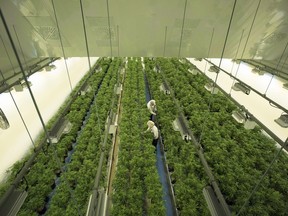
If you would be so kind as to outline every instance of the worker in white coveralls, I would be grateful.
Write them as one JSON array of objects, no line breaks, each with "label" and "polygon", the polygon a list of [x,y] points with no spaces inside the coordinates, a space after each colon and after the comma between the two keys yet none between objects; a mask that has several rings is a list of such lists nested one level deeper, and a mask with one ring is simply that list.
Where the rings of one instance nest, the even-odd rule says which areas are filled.
[{"label": "worker in white coveralls", "polygon": [[157,127],[156,127],[154,122],[150,120],[147,123],[148,128],[147,129],[145,132],[151,131],[149,132],[153,133],[153,139],[152,144],[156,149],[157,147],[157,145],[159,137],[159,132]]},{"label": "worker in white coveralls", "polygon": [[147,103],[147,107],[150,113],[151,113],[150,120],[152,120],[154,114],[155,116],[156,114],[156,110],[157,112],[156,105],[156,101],[155,100],[151,100]]}]

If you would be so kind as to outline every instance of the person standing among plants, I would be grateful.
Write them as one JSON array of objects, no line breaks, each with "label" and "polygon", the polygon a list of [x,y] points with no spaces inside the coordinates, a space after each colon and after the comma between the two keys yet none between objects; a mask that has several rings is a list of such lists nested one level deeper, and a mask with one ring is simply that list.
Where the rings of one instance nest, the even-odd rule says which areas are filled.
[{"label": "person standing among plants", "polygon": [[153,115],[156,115],[156,110],[157,112],[156,105],[156,101],[155,100],[151,100],[147,103],[147,107],[150,113],[151,113],[150,118],[151,121],[153,117]]},{"label": "person standing among plants", "polygon": [[159,132],[157,127],[156,127],[154,122],[150,120],[147,123],[148,128],[147,129],[145,132],[151,131],[149,132],[153,133],[153,139],[152,144],[155,148],[155,153],[156,151],[159,138]]}]

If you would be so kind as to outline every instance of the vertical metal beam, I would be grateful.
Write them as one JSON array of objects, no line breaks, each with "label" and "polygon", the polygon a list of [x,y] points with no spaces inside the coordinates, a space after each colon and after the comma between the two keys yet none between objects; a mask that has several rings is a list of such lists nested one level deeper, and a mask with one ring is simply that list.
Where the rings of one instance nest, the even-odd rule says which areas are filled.
[{"label": "vertical metal beam", "polygon": [[58,33],[60,41],[62,51],[64,59],[66,70],[67,74],[70,87],[71,93],[73,88],[72,87],[72,86],[69,72],[66,60],[65,52],[64,50],[62,37],[60,31],[58,20],[56,13],[55,5],[54,4],[54,0],[52,0],[52,5],[55,17]]},{"label": "vertical metal beam", "polygon": [[[276,67],[276,72],[277,70],[279,65],[284,55],[288,45],[288,42],[287,42],[285,47],[282,53],[281,57],[280,57]],[[273,79],[275,75],[276,74],[273,74],[265,91],[264,95],[266,95],[266,94]]]},{"label": "vertical metal beam", "polygon": [[178,58],[180,57],[182,42],[183,32],[185,23],[186,13],[187,4],[187,0],[185,0],[184,10],[182,24],[180,39],[180,41],[178,53]]},{"label": "vertical metal beam", "polygon": [[119,58],[120,50],[120,42],[119,38],[120,40],[119,33],[119,27],[117,24],[117,38],[118,44],[117,42],[118,50],[118,56]]},{"label": "vertical metal beam", "polygon": [[111,30],[110,16],[109,9],[109,0],[106,0],[107,11],[108,21],[109,36],[110,42],[110,57],[112,57],[112,45]]},{"label": "vertical metal beam", "polygon": [[[26,68],[27,71],[28,66],[25,56],[24,52],[21,45],[18,35],[14,24],[13,27],[15,34],[19,47],[22,54],[23,58]],[[28,83],[25,84],[28,85]]]},{"label": "vertical metal beam", "polygon": [[[210,56],[210,53],[213,40],[214,36],[214,32],[215,30],[213,27],[212,32],[212,33],[209,45],[207,56]],[[208,64],[206,60],[204,71],[204,75],[206,72],[207,64]]]},{"label": "vertical metal beam", "polygon": [[[261,2],[261,0],[259,0],[258,3],[253,19],[250,27],[246,41],[241,55],[240,59],[242,59],[245,51],[246,49],[247,44],[249,40],[252,30],[253,27],[255,22],[256,17],[258,13]],[[236,71],[235,77],[237,76],[240,66],[240,64],[239,64]]]},{"label": "vertical metal beam", "polygon": [[166,52],[165,54],[166,50],[166,46],[167,34],[167,26],[165,26],[165,30],[164,43],[163,53],[163,57],[165,57],[165,56]]},{"label": "vertical metal beam", "polygon": [[83,29],[84,33],[85,41],[86,49],[88,58],[88,62],[90,71],[90,73],[92,73],[91,68],[90,54],[89,51],[88,42],[86,28],[84,16],[84,12],[83,7],[82,0],[80,0],[80,6],[82,18]]},{"label": "vertical metal beam", "polygon": [[[219,64],[219,68],[220,68],[222,61],[226,46],[230,30],[232,21],[233,19],[234,14],[236,5],[237,4],[237,0],[235,0],[233,6],[233,7],[230,18],[227,31],[225,38],[223,47],[221,55]],[[219,72],[218,74],[217,72],[216,79],[215,83],[216,83],[218,76]]]},{"label": "vertical metal beam", "polygon": [[[27,77],[26,76],[21,62],[18,54],[14,43],[8,27],[5,19],[1,7],[0,9],[0,13],[1,19],[2,21],[7,34],[12,47],[13,51],[15,55],[20,68],[23,75],[23,77],[26,83],[28,83]],[[49,135],[44,122],[41,115],[40,111],[38,107],[35,99],[31,89],[29,85],[27,85],[27,87],[28,89],[33,102],[39,118],[41,122],[43,128],[46,136],[49,141],[50,145],[51,143],[51,139],[50,141]]]}]

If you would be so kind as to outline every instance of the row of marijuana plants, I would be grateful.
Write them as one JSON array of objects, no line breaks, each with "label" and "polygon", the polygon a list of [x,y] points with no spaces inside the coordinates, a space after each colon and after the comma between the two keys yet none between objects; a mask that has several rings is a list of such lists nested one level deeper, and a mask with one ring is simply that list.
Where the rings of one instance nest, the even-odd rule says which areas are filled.
[{"label": "row of marijuana plants", "polygon": [[146,124],[149,119],[149,114],[146,107],[144,78],[140,59],[128,59],[128,66],[125,72],[125,77],[123,85],[123,94],[122,98],[119,130],[120,142],[116,175],[113,184],[112,206],[111,215],[119,216],[134,215],[165,215],[165,210],[162,198],[162,189],[156,167],[156,157],[152,143],[152,134],[143,134]]},{"label": "row of marijuana plants", "polygon": [[[252,130],[247,130],[240,124],[235,121],[231,116],[232,112],[236,107],[221,93],[213,94],[205,90],[204,86],[209,80],[203,75],[194,75],[188,72],[189,64],[185,62],[179,62],[178,59],[168,59],[160,58],[156,61],[171,87],[180,106],[189,122],[190,127],[198,140],[204,148],[205,156],[210,166],[224,196],[233,213],[237,213],[243,205],[262,175],[269,165],[276,153],[275,142],[262,134],[259,126]],[[286,202],[288,195],[288,184],[286,180],[288,176],[287,156],[283,153],[264,179],[256,192],[251,198],[241,215],[288,215],[288,210]]]},{"label": "row of marijuana plants", "polygon": [[155,61],[145,58],[145,67],[146,75],[150,85],[150,91],[157,103],[157,120],[163,141],[164,145],[165,154],[168,165],[171,181],[174,190],[176,205],[179,215],[210,215],[206,205],[202,190],[206,185],[208,181],[192,143],[183,141],[183,140],[179,132],[173,130],[172,122],[179,116],[179,110],[178,110],[172,95],[166,95],[160,88],[164,81],[164,78],[162,72],[158,73],[153,70],[156,65]]},{"label": "row of marijuana plants", "polygon": [[[28,195],[18,215],[84,215],[87,208],[87,203],[96,173],[100,153],[101,137],[105,128],[105,122],[109,108],[109,101],[106,101],[106,95],[112,95],[116,78],[116,72],[119,65],[120,59],[115,59],[112,63],[110,59],[102,59],[99,63],[102,71],[93,73],[88,82],[92,90],[84,95],[79,95],[72,104],[66,118],[74,125],[69,133],[64,135],[57,144],[52,144],[48,146],[47,150],[43,151],[36,157],[35,162],[25,177],[28,184]],[[20,187],[26,187],[25,181]]]}]

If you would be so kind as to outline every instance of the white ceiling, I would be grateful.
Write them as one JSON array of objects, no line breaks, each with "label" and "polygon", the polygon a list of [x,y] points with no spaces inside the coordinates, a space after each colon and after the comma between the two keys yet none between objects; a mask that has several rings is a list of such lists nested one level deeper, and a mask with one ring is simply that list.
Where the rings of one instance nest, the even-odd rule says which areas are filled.
[{"label": "white ceiling", "polygon": [[[287,62],[288,51],[285,47],[288,41],[288,0],[236,0],[232,1],[226,0],[112,0],[56,0],[52,1],[44,0],[9,0],[0,2],[1,9],[8,26],[21,61],[24,62],[34,58],[53,56],[63,56],[68,57],[81,56],[151,56],[239,58],[253,59],[278,60]],[[12,68],[17,69],[17,62],[2,21],[0,21],[0,70],[5,73],[5,77],[12,73]]]}]

